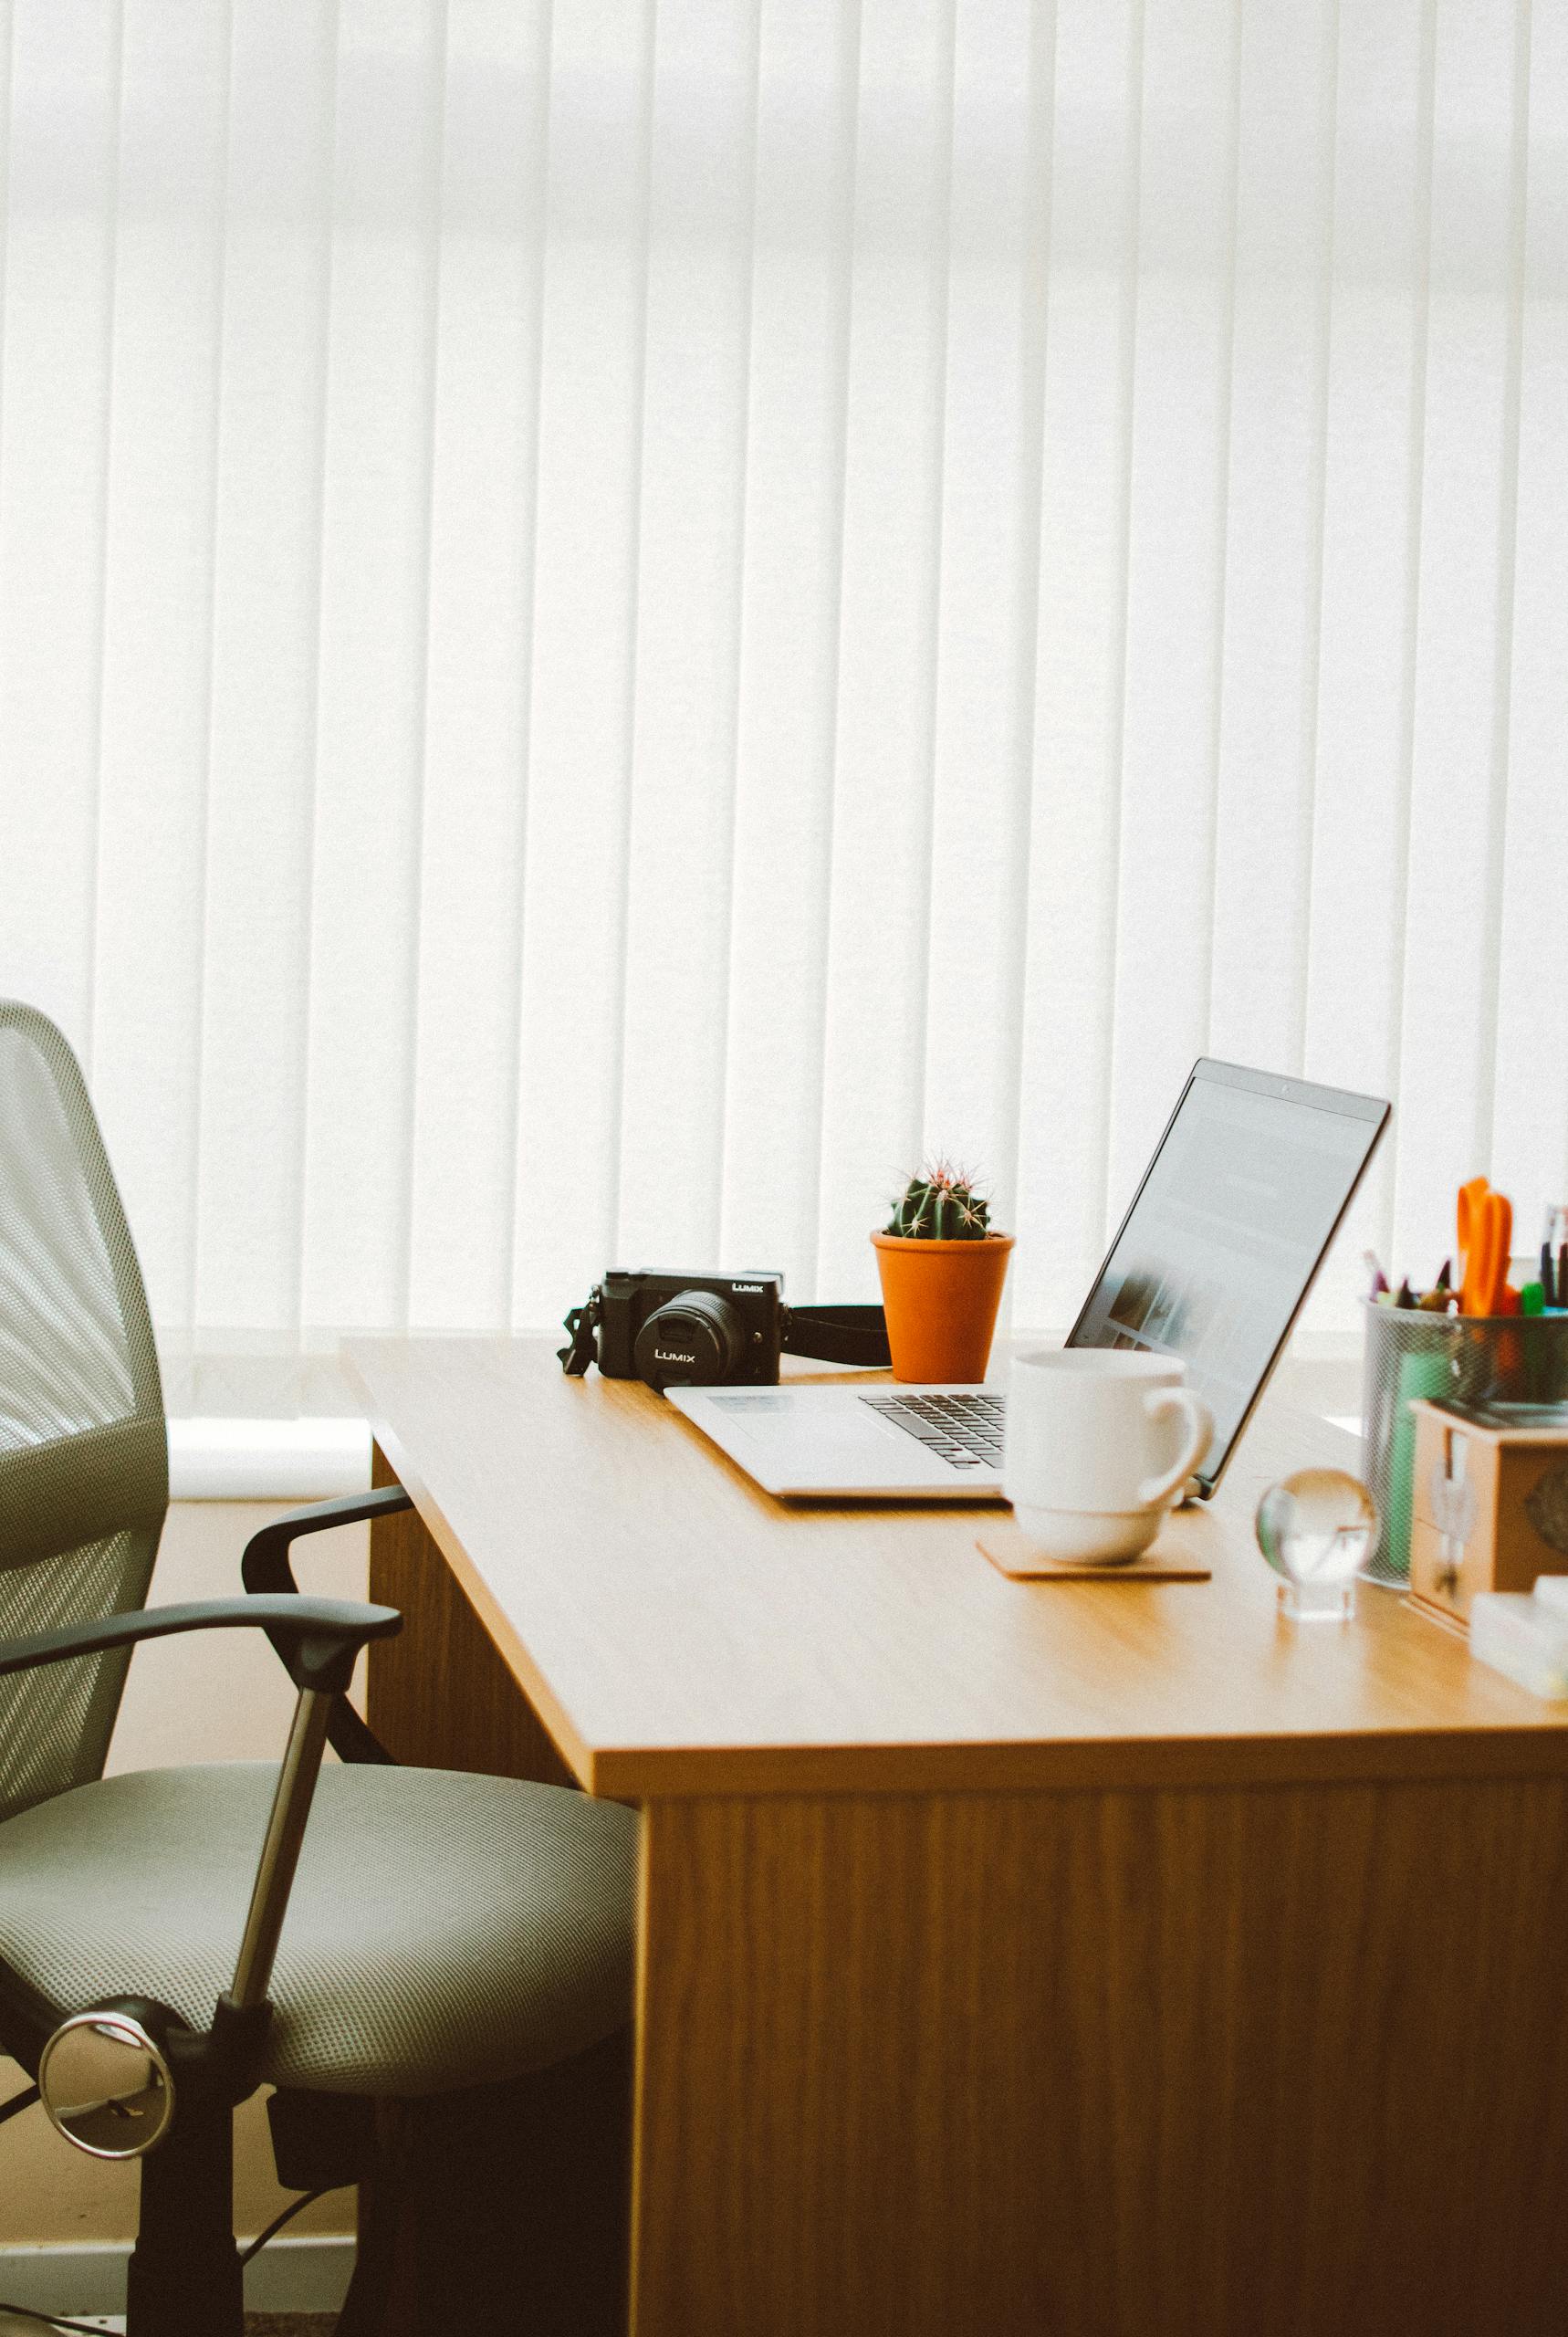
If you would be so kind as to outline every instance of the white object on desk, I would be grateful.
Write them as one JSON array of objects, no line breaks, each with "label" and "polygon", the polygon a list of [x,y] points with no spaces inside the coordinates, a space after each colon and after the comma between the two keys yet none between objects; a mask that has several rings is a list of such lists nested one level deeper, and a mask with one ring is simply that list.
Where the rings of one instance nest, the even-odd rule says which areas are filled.
[{"label": "white object on desk", "polygon": [[1114,1565],[1134,1559],[1153,1544],[1164,1517],[1206,1455],[1213,1437],[1213,1418],[1204,1399],[1182,1384],[1186,1367],[1176,1356],[1086,1347],[1020,1354],[1013,1361],[1006,1420],[1003,1478],[1023,1542],[1037,1558]]},{"label": "white object on desk", "polygon": [[1535,1696],[1552,1701],[1568,1700],[1568,1578],[1542,1577],[1532,1593],[1479,1593],[1470,1603],[1469,1641],[1472,1656],[1505,1674]]},{"label": "white object on desk", "polygon": [[753,1387],[668,1387],[665,1399],[768,1492],[785,1498],[845,1495],[904,1501],[998,1501],[1001,1476],[998,1432],[1001,1399],[996,1389],[886,1382],[879,1378],[863,1387],[845,1382]]}]

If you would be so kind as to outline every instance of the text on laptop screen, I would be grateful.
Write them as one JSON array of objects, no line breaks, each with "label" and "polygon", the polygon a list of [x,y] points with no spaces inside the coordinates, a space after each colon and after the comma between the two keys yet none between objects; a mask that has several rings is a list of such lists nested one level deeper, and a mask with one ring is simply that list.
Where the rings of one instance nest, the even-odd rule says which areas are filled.
[{"label": "text on laptop screen", "polygon": [[1187,1364],[1187,1382],[1207,1399],[1216,1420],[1215,1442],[1201,1475],[1207,1483],[1217,1472],[1275,1357],[1380,1132],[1385,1111],[1372,1100],[1254,1077],[1207,1063],[1198,1065],[1072,1333],[1070,1345],[1151,1350],[1178,1356]]}]

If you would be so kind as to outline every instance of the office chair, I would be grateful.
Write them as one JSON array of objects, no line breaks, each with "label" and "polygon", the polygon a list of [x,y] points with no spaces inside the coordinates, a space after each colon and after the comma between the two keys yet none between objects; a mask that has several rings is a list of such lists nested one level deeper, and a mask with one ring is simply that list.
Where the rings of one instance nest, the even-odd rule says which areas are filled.
[{"label": "office chair", "polygon": [[[148,1307],[132,1243],[82,1076],[63,1034],[36,1010],[0,1001],[0,2042],[36,2082],[0,2112],[6,2118],[39,2098],[60,2133],[92,2155],[141,2160],[140,2230],[128,2271],[129,2337],[241,2337],[241,2266],[232,2230],[232,2113],[266,2082],[280,2182],[303,2190],[368,2179],[357,2268],[339,2331],[371,2337],[386,2311],[420,2104],[430,2106],[447,2156],[471,2107],[479,2124],[547,2110],[582,2154],[570,2185],[624,2182],[620,2133],[632,1992],[634,1813],[555,1787],[395,1766],[346,1700],[357,1651],[402,1626],[393,1609],[299,1597],[288,1549],[302,1535],[409,1506],[396,1487],[296,1513],[255,1536],[243,1565],[249,1596],[144,1609],[168,1499],[166,1429]],[[282,1766],[229,1764],[101,1776],[132,1646],[169,1633],[246,1627],[266,1630],[298,1692]],[[608,2327],[622,2308],[620,2265],[591,2268],[579,2293]],[[612,2105],[609,2122],[579,2116],[573,2089]],[[516,2295],[529,2300],[529,2265],[519,2263]]]}]

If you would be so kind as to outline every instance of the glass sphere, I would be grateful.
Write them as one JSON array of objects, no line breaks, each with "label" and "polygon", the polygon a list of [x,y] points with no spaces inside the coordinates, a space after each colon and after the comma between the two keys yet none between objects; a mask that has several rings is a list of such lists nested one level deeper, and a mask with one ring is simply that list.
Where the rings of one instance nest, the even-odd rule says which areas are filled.
[{"label": "glass sphere", "polygon": [[1354,1611],[1354,1578],[1372,1554],[1378,1530],[1377,1510],[1365,1486],[1345,1472],[1309,1468],[1281,1480],[1266,1492],[1258,1507],[1254,1529],[1263,1557],[1281,1578],[1281,1603],[1285,1611],[1298,1617],[1344,1618]]}]

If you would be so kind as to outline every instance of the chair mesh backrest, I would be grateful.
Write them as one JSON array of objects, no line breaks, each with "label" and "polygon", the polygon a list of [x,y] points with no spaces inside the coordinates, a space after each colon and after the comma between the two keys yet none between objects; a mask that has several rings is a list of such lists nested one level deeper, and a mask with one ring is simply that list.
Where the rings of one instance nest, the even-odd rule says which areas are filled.
[{"label": "chair mesh backrest", "polygon": [[[75,1057],[58,1029],[33,1009],[0,1000],[0,1638],[23,1635],[139,1607],[144,1602],[168,1501],[167,1441],[155,1348],[141,1273],[94,1114]],[[0,1818],[101,1774],[130,1656],[120,1651],[0,1680]]]}]

